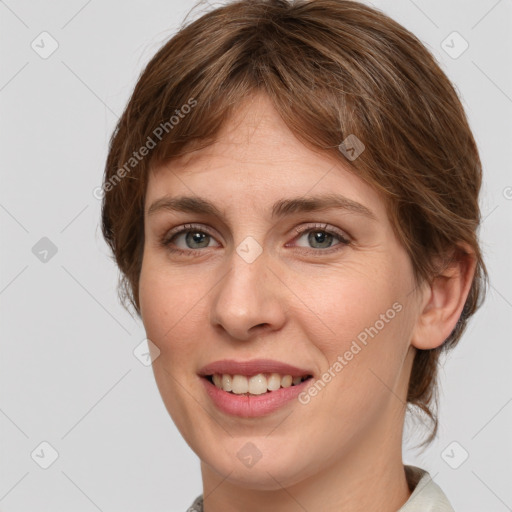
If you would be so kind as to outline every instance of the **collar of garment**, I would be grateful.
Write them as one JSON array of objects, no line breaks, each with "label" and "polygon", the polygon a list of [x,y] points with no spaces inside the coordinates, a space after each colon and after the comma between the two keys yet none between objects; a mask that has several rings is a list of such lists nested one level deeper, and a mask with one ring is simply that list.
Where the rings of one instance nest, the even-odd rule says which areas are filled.
[{"label": "collar of garment", "polygon": [[[407,501],[397,512],[455,512],[446,496],[441,489],[432,479],[427,471],[415,466],[409,465],[404,465],[407,481],[412,494]],[[203,495],[200,494],[186,512],[203,512]]]}]

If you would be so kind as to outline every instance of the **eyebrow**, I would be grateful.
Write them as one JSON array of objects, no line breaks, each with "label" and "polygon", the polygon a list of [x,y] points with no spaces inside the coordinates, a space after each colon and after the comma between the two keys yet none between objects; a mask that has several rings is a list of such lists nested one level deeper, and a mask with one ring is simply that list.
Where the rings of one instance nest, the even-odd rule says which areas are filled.
[{"label": "eyebrow", "polygon": [[[318,196],[298,197],[278,200],[272,207],[272,218],[279,218],[292,215],[297,213],[319,211],[336,208],[344,210],[352,213],[359,214],[376,221],[377,217],[371,210],[362,204],[341,195],[332,194]],[[161,211],[173,211],[202,214],[220,217],[224,217],[224,213],[220,210],[211,202],[203,198],[195,196],[183,196],[173,197],[165,196],[152,203],[148,210],[147,215],[149,216]]]},{"label": "eyebrow", "polygon": [[377,217],[371,210],[362,204],[341,195],[333,194],[318,196],[301,197],[279,200],[273,206],[272,213],[272,217],[281,217],[297,213],[316,211],[320,211],[335,208],[362,215],[376,221]]}]

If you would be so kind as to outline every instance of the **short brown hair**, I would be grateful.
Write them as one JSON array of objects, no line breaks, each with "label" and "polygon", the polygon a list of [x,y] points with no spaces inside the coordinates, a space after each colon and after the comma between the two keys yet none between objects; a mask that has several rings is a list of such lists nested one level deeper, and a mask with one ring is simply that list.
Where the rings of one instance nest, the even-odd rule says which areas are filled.
[{"label": "short brown hair", "polygon": [[[265,92],[290,130],[308,147],[329,152],[383,195],[394,230],[411,258],[417,283],[432,279],[440,269],[435,263],[437,257],[452,256],[458,242],[465,242],[474,252],[477,268],[461,317],[449,337],[437,349],[416,351],[406,401],[424,412],[434,425],[426,443],[433,441],[437,431],[437,372],[440,353],[457,345],[470,316],[481,306],[488,277],[476,235],[481,221],[478,200],[482,173],[478,151],[462,105],[451,83],[427,49],[413,34],[378,10],[351,0],[238,0],[211,11],[181,28],[154,56],[141,75],[111,138],[103,182],[102,231],[120,270],[119,295],[124,306],[131,305],[140,317],[138,291],[144,243],[144,202],[149,171],[153,165],[214,142],[216,134],[236,108],[254,92]],[[354,135],[367,147],[356,160],[347,159],[338,146],[350,135]]]}]

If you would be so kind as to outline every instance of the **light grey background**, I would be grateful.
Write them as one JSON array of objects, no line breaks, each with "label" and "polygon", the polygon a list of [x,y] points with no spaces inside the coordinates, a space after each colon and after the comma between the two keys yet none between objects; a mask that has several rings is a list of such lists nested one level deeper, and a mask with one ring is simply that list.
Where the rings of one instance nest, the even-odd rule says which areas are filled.
[{"label": "light grey background", "polygon": [[[0,124],[2,145],[0,202],[1,244],[0,295],[1,354],[0,359],[0,421],[1,437],[0,510],[4,512],[184,511],[202,490],[198,459],[180,436],[164,408],[150,369],[134,358],[133,351],[145,337],[144,328],[119,305],[116,294],[117,272],[99,230],[100,203],[93,195],[93,189],[100,185],[109,137],[142,68],[165,40],[176,31],[195,2],[157,0],[132,2],[88,0],[40,2],[0,0],[1,73],[0,78]],[[458,90],[467,111],[484,163],[485,181],[481,202],[485,219],[480,236],[492,283],[485,306],[473,319],[463,340],[443,365],[441,384],[440,434],[438,440],[422,454],[410,448],[418,439],[409,420],[403,461],[426,468],[444,490],[458,512],[498,512],[512,510],[512,407],[511,358],[512,276],[510,271],[512,222],[511,127],[512,98],[511,59],[512,1],[385,0],[373,3],[412,31],[431,49]],[[455,30],[469,43],[469,48],[454,60],[440,45]],[[31,47],[32,41],[40,53],[51,49],[52,40],[40,33],[46,30],[59,46],[46,60]],[[51,451],[40,442],[48,442],[60,455],[47,470],[38,465],[50,461]],[[43,236],[51,240],[58,252],[45,254]],[[462,42],[448,42],[456,51]],[[191,14],[196,18],[207,5]],[[465,455],[470,457],[456,469]]]}]

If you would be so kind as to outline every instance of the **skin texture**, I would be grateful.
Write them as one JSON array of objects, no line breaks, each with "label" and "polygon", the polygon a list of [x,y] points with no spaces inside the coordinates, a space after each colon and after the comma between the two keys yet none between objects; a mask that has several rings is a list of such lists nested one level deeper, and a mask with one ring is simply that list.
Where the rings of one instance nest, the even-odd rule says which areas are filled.
[{"label": "skin texture", "polygon": [[[402,462],[401,448],[407,386],[416,348],[427,349],[440,345],[455,326],[471,283],[474,267],[470,258],[453,267],[431,285],[415,286],[410,259],[395,237],[382,200],[374,189],[330,157],[305,147],[292,134],[263,95],[253,96],[225,125],[215,144],[153,169],[148,184],[145,208],[145,243],[140,282],[141,315],[148,337],[161,351],[153,366],[156,381],[167,410],[188,444],[201,459],[206,512],[272,510],[286,512],[307,510],[392,512],[398,510],[410,496]],[[374,325],[397,302],[401,308],[306,406],[295,400],[265,417],[239,418],[220,412],[207,396],[197,372],[205,365],[216,360],[270,358],[308,369],[319,379],[347,349],[362,331]],[[377,219],[338,209],[297,213],[274,220],[270,215],[273,202],[284,198],[328,194],[334,191],[370,208]],[[223,217],[170,211],[147,214],[150,205],[163,196],[199,196],[213,202],[223,213]],[[170,252],[160,241],[171,229],[191,222],[209,229],[212,236],[202,243],[181,233],[170,247],[198,250],[191,256]],[[235,250],[248,235],[256,239],[264,252],[249,264]],[[327,225],[327,231],[337,227],[350,243],[342,244],[336,236],[322,245],[307,235],[320,230],[313,224]],[[249,441],[261,452],[261,458],[253,467],[245,467],[236,454]],[[311,230],[298,235],[296,228],[307,227]]]}]

